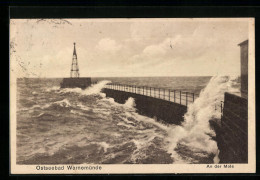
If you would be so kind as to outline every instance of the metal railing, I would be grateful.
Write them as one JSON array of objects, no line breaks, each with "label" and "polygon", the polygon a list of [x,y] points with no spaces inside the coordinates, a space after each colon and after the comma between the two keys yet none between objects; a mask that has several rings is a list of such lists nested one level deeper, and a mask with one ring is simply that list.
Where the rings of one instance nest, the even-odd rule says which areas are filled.
[{"label": "metal railing", "polygon": [[194,102],[194,101],[198,96],[197,94],[183,91],[177,90],[168,89],[142,86],[129,85],[121,84],[110,83],[106,85],[105,88],[110,89],[138,94],[155,98],[161,99],[172,102],[187,106],[192,103]]},{"label": "metal railing", "polygon": [[223,115],[224,101],[220,101],[220,103],[216,104],[215,105],[215,111],[220,111],[221,113],[221,117]]}]

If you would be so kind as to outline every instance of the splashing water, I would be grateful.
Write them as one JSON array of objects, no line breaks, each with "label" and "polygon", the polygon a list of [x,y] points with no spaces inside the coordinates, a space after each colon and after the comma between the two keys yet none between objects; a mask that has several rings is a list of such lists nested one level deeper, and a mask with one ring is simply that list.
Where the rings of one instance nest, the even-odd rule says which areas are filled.
[{"label": "splashing water", "polygon": [[106,84],[110,83],[112,81],[108,81],[104,80],[105,81],[101,81],[96,84],[91,86],[85,90],[83,92],[84,95],[87,95],[100,94],[100,93],[102,89],[103,88],[104,88]]},{"label": "splashing water", "polygon": [[62,107],[71,107],[71,106],[70,102],[66,99],[63,99],[63,100],[55,102],[52,104],[57,104],[61,106]]},{"label": "splashing water", "polygon": [[135,106],[135,102],[134,98],[130,97],[129,97],[127,101],[126,99],[125,105],[124,103],[125,107],[130,108],[134,108]]},{"label": "splashing water", "polygon": [[[201,92],[199,96],[194,103],[189,106],[187,112],[184,116],[184,121],[181,126],[170,125],[166,126],[161,124],[154,121],[149,118],[141,118],[137,113],[131,113],[131,116],[136,116],[135,119],[142,119],[143,122],[146,119],[151,123],[159,124],[161,129],[165,130],[168,134],[168,136],[165,140],[168,144],[167,151],[171,153],[171,157],[175,159],[175,163],[187,163],[176,150],[180,146],[185,146],[189,148],[192,152],[191,153],[199,154],[199,156],[203,156],[214,155],[213,161],[218,164],[218,155],[219,151],[216,142],[211,138],[215,136],[215,132],[210,127],[209,121],[215,119],[220,119],[221,115],[221,112],[215,110],[216,105],[219,105],[224,99],[224,93],[227,92],[239,95],[240,90],[236,87],[237,83],[237,77],[218,76],[216,77],[212,77],[208,84]],[[97,94],[102,95],[101,91],[104,86],[111,81],[102,81],[97,84],[88,88],[84,91],[80,91],[81,94],[88,95]],[[126,100],[125,104],[121,105],[117,103],[111,98],[105,98],[105,100],[117,105],[122,106],[126,108],[135,110],[135,99],[131,97]]]},{"label": "splashing water", "polygon": [[104,80],[105,81],[101,81],[96,84],[92,85],[84,90],[83,90],[80,88],[65,88],[60,90],[59,93],[67,93],[71,92],[78,93],[82,95],[100,95],[102,96],[101,90],[103,89],[101,88],[104,88],[106,84],[110,83],[112,81],[108,81]]},{"label": "splashing water", "polygon": [[239,94],[239,90],[236,86],[237,84],[236,77],[222,77],[212,77],[207,86],[201,92],[199,96],[194,103],[189,106],[187,112],[184,116],[184,121],[181,126],[176,127],[172,129],[168,132],[169,134],[170,142],[168,151],[170,151],[174,157],[177,153],[173,151],[179,147],[177,146],[183,145],[187,147],[197,153],[201,153],[201,155],[209,154],[213,154],[215,157],[213,162],[218,163],[218,158],[216,157],[218,154],[218,148],[216,142],[211,138],[215,136],[215,133],[210,127],[209,121],[215,119],[221,119],[221,112],[215,110],[215,106],[224,100],[224,93],[227,92],[232,93]]},{"label": "splashing water", "polygon": [[51,87],[45,88],[45,91],[48,92],[56,91],[60,89],[60,87],[58,86],[55,86]]}]

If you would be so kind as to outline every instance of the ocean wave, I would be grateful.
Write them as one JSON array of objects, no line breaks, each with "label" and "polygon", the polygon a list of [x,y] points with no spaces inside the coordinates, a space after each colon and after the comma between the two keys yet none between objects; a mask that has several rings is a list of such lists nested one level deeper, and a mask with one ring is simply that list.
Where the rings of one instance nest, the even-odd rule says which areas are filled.
[{"label": "ocean wave", "polygon": [[55,114],[57,115],[55,115],[48,113],[40,113],[39,115],[35,116],[37,118],[41,120],[50,121],[55,121],[56,119],[54,118],[60,115]]},{"label": "ocean wave", "polygon": [[38,94],[35,90],[34,92],[33,90],[32,95],[37,95]]},{"label": "ocean wave", "polygon": [[113,98],[107,97],[105,98],[103,98],[97,101],[97,104],[100,104],[104,106],[108,106],[113,105],[118,106],[122,106],[122,105],[116,102],[115,101]]},{"label": "ocean wave", "polygon": [[53,104],[56,104],[62,107],[71,107],[71,105],[69,101],[67,100],[69,99],[62,99],[64,100],[54,102]]},{"label": "ocean wave", "polygon": [[44,115],[46,113],[41,113],[38,115],[34,117],[40,117]]},{"label": "ocean wave", "polygon": [[106,116],[111,114],[112,113],[106,110],[108,109],[100,108],[99,108],[92,109],[93,112],[98,114],[101,115],[106,115]]},{"label": "ocean wave", "polygon": [[82,94],[85,95],[89,95],[98,94],[98,95],[100,94],[102,89],[106,86],[106,84],[110,83],[112,81],[103,80],[105,81],[101,81],[96,84],[89,87],[85,90],[83,90]]},{"label": "ocean wave", "polygon": [[46,109],[57,106],[61,107],[65,107],[66,108],[71,107],[71,105],[69,101],[70,100],[64,99],[63,100],[49,103],[43,104],[37,104],[27,108],[23,107],[25,108],[19,108],[18,112],[19,111],[25,111],[37,109]]},{"label": "ocean wave", "polygon": [[127,124],[129,124],[135,126],[137,124],[134,122],[130,121],[125,117],[120,118]]},{"label": "ocean wave", "polygon": [[[125,102],[124,104],[120,104],[116,102],[115,102],[113,98],[106,98],[99,100],[102,101],[109,102],[109,104],[117,107],[121,107],[125,109],[121,112],[123,112],[123,115],[121,119],[127,123],[128,124],[135,124],[136,122],[142,122],[148,124],[153,125],[160,128],[161,129],[167,131],[170,125],[163,124],[157,121],[153,118],[152,118],[138,114],[136,111],[135,106],[135,99],[131,97],[129,97]],[[131,119],[135,121],[135,122],[132,122],[127,119]]]},{"label": "ocean wave", "polygon": [[63,88],[58,91],[59,94],[72,93],[76,93],[81,94],[83,90],[80,88]]},{"label": "ocean wave", "polygon": [[[122,104],[115,102],[115,100],[114,99],[109,97],[104,97],[106,98],[103,98],[99,100],[98,99],[98,103],[101,103],[103,105],[108,106],[112,105],[118,107],[122,107],[128,110],[128,111],[131,110],[135,110],[133,111],[137,110],[135,108],[136,103],[135,105],[135,99],[131,97],[130,97],[126,100],[124,104]],[[109,104],[106,103],[108,102]]]},{"label": "ocean wave", "polygon": [[70,113],[82,116],[85,116],[85,114],[75,110],[70,110]]},{"label": "ocean wave", "polygon": [[44,90],[47,92],[56,91],[60,89],[60,87],[58,86],[52,86],[54,87],[49,87]]},{"label": "ocean wave", "polygon": [[147,153],[147,149],[149,149],[150,148],[153,143],[154,145],[154,141],[157,136],[152,134],[146,134],[145,137],[136,139],[132,139],[131,142],[133,142],[136,148],[132,154],[131,155],[131,161],[135,163],[136,163],[142,159],[146,159],[148,157]]},{"label": "ocean wave", "polygon": [[93,85],[93,84],[85,89],[77,88],[64,88],[60,89],[59,93],[77,93],[84,96],[92,95],[96,95],[105,96],[103,95],[102,95],[101,91],[106,85],[107,84],[111,82],[112,81],[108,81],[104,80],[105,81],[101,81],[96,84]]},{"label": "ocean wave", "polygon": [[144,122],[144,123],[152,125],[157,127],[161,129],[161,130],[168,131],[170,125],[163,124],[159,122],[152,118],[150,118],[146,116],[144,116],[134,112],[125,112],[125,115],[128,117],[132,117],[136,120],[140,122]]},{"label": "ocean wave", "polygon": [[215,157],[215,163],[218,163],[218,158],[216,157],[218,154],[218,149],[216,141],[211,138],[215,136],[215,132],[210,127],[209,121],[213,119],[221,119],[221,112],[215,110],[215,106],[224,100],[224,93],[227,92],[235,93],[239,93],[239,89],[236,88],[237,80],[236,82],[236,77],[227,77],[219,76],[217,77],[212,77],[208,84],[201,92],[198,98],[194,102],[194,103],[188,106],[188,110],[184,117],[184,121],[181,126],[175,127],[168,132],[168,137],[167,141],[170,142],[168,146],[168,150],[176,159],[176,153],[174,149],[181,144],[189,147],[189,149],[196,149],[196,151],[200,150],[202,152],[206,151],[209,155],[214,153]]},{"label": "ocean wave", "polygon": [[62,111],[66,111],[72,109],[73,107],[69,101],[69,100],[65,98],[65,99],[58,101],[53,102],[45,104],[46,105],[36,106],[41,108],[39,109],[46,110],[55,110],[59,112]]},{"label": "ocean wave", "polygon": [[136,104],[135,103],[135,99],[131,97],[129,97],[124,104],[125,107],[130,108],[134,108]]},{"label": "ocean wave", "polygon": [[90,109],[90,108],[86,106],[81,103],[78,103],[77,106],[78,107],[82,110],[89,111]]},{"label": "ocean wave", "polygon": [[133,125],[122,123],[124,122],[120,122],[116,124],[118,125],[116,126],[123,126],[130,129],[134,127]]},{"label": "ocean wave", "polygon": [[98,146],[104,150],[104,153],[106,153],[108,148],[109,148],[112,146],[106,142],[102,141],[104,142],[92,142],[89,144],[93,144],[100,145]]},{"label": "ocean wave", "polygon": [[33,105],[32,107],[24,108],[26,107],[20,108],[18,108],[18,111],[27,111],[37,108],[42,108],[38,105]]}]

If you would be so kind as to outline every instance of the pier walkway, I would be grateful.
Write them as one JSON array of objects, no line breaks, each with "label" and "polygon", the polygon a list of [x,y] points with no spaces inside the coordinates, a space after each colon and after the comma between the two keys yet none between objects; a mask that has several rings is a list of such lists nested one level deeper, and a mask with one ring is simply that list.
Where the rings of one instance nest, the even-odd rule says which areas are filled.
[{"label": "pier walkway", "polygon": [[122,84],[120,84],[110,83],[105,86],[106,89],[110,89],[118,91],[129,92],[129,93],[138,94],[164,100],[179,104],[186,106],[187,106],[195,101],[194,100],[200,95],[194,94],[196,93],[184,92],[184,91],[168,89],[143,86],[128,85]]}]

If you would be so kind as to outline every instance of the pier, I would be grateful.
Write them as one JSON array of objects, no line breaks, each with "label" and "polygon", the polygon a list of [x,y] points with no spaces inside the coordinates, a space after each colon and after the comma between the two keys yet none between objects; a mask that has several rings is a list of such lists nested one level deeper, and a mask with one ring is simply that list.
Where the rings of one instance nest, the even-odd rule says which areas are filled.
[{"label": "pier", "polygon": [[187,106],[195,101],[198,95],[193,93],[176,90],[152,87],[131,85],[120,84],[110,83],[105,86],[102,91],[106,94],[106,97],[111,97],[117,102],[123,104],[131,97],[135,99],[135,106],[138,112],[143,115],[170,123],[179,125],[184,120],[183,116],[187,111]]},{"label": "pier", "polygon": [[185,106],[189,106],[187,105],[194,102],[194,101],[199,95],[194,93],[178,90],[150,87],[144,86],[128,85],[122,84],[108,83],[105,88],[117,91],[128,92],[133,94],[137,94],[141,95],[155,98],[171,102],[179,104]]}]

